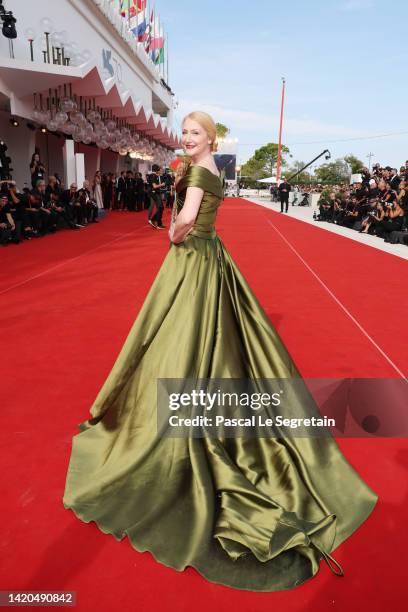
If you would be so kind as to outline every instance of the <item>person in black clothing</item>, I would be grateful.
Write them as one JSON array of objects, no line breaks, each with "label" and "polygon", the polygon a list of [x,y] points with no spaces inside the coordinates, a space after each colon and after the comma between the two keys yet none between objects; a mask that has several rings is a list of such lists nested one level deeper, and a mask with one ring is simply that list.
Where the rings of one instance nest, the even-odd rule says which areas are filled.
[{"label": "person in black clothing", "polygon": [[169,171],[166,167],[165,170],[161,178],[161,179],[165,184],[163,191],[163,195],[165,202],[166,207],[172,208],[173,204],[174,179],[174,177]]},{"label": "person in black clothing", "polygon": [[126,172],[124,196],[123,195],[124,204],[124,209],[127,209],[129,211],[135,211],[136,194],[135,191],[135,181],[133,173],[131,170]]},{"label": "person in black clothing", "polygon": [[394,231],[401,231],[403,226],[404,211],[401,207],[396,199],[391,202],[387,202],[384,206],[385,210],[385,214],[383,219],[377,224],[376,229],[376,235],[385,239],[386,242],[388,242],[390,233]]},{"label": "person in black clothing", "polygon": [[345,210],[344,216],[341,220],[341,225],[351,228],[357,223],[355,222],[361,221],[362,218],[359,204],[358,204],[356,195],[353,195],[346,205]]},{"label": "person in black clothing", "polygon": [[118,210],[123,210],[123,205],[124,194],[126,186],[126,175],[125,171],[122,171],[119,178],[117,180],[116,196],[117,206]]},{"label": "person in black clothing", "polygon": [[[282,177],[282,181],[279,186],[278,188],[279,196],[280,200],[281,210],[280,212],[284,212],[288,213],[289,195],[290,190],[291,192],[291,188],[290,184],[285,181],[284,177]],[[284,205],[285,207],[285,211],[284,210]]]},{"label": "person in black clothing", "polygon": [[145,191],[145,187],[141,172],[137,172],[135,176],[135,181],[136,203],[136,209],[139,213],[139,211],[143,211],[144,205]]},{"label": "person in black clothing", "polygon": [[115,207],[116,195],[116,182],[115,177],[113,173],[109,173],[106,175],[104,175],[104,180],[102,184],[103,200],[104,205],[104,209],[111,210]]},{"label": "person in black clothing", "polygon": [[89,180],[84,180],[83,187],[79,190],[77,195],[81,206],[82,216],[86,218],[87,223],[98,223],[98,219],[97,219],[99,212],[97,204],[91,196]]},{"label": "person in black clothing", "polygon": [[369,187],[370,178],[371,178],[369,169],[365,167],[364,167],[361,172],[362,182],[362,187],[365,187],[363,188],[368,189]]},{"label": "person in black clothing", "polygon": [[333,195],[331,193],[328,199],[322,199],[319,203],[319,214],[318,221],[330,221],[333,219],[334,207],[334,200],[331,196]]},{"label": "person in black clothing", "polygon": [[370,179],[367,197],[368,200],[373,198],[377,198],[380,194],[377,183],[378,182],[374,179]]},{"label": "person in black clothing", "polygon": [[80,227],[84,227],[84,221],[86,218],[86,210],[83,206],[79,200],[76,183],[71,183],[70,188],[64,191],[61,198],[61,202],[64,207],[69,219],[76,225]]},{"label": "person in black clothing", "polygon": [[[161,190],[165,187],[165,183],[161,179],[161,167],[155,164],[152,167],[152,173],[148,175],[148,181],[150,185],[150,198],[151,202],[148,213],[148,221],[152,227],[159,229],[164,229],[165,227],[162,222],[163,204],[161,194]],[[155,215],[152,215],[154,207],[156,207]]]},{"label": "person in black clothing", "polygon": [[67,210],[62,201],[63,193],[54,175],[53,177],[49,177],[49,183],[45,190],[46,198],[48,204],[57,217],[57,228],[59,220],[62,220],[65,227],[69,227],[71,229],[78,229],[81,227],[74,222],[69,210]]},{"label": "person in black clothing", "polygon": [[47,199],[45,181],[41,179],[37,181],[36,188],[31,192],[30,203],[31,208],[37,209],[39,214],[38,221],[39,219],[39,225],[38,230],[40,234],[44,235],[47,233],[55,233],[57,226],[57,220],[58,216],[52,205],[51,201]]},{"label": "person in black clothing", "polygon": [[11,208],[8,196],[4,192],[0,196],[0,245],[8,245],[12,240],[12,233],[15,229],[15,223],[11,213]]},{"label": "person in black clothing", "polygon": [[11,213],[15,223],[15,229],[13,233],[13,237],[16,243],[20,243],[23,237],[26,239],[31,239],[34,235],[33,228],[30,224],[30,220],[27,211],[27,207],[29,207],[29,193],[19,193],[14,182],[9,184],[9,194],[11,210]]},{"label": "person in black clothing", "polygon": [[367,215],[362,221],[362,225],[359,233],[369,233],[371,234],[376,233],[376,228],[383,220],[385,215],[383,206],[381,202],[377,199],[373,199],[370,203],[370,211],[368,211]]},{"label": "person in black clothing", "polygon": [[39,180],[45,180],[45,169],[44,165],[40,160],[40,155],[36,152],[32,155],[32,159],[30,164],[31,180],[32,188],[35,189]]}]

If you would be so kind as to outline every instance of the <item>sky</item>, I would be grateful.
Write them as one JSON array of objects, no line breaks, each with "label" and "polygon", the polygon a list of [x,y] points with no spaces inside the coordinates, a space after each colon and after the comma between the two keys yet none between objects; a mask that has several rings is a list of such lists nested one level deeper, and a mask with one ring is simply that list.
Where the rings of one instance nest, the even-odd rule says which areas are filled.
[{"label": "sky", "polygon": [[279,0],[207,0],[203,2],[188,0],[156,0],[156,9],[169,39],[169,82],[178,103],[175,126],[179,129],[182,117],[192,110],[203,110],[210,113],[216,121],[226,124],[230,130],[229,137],[238,138],[238,163],[246,162],[256,149],[268,142],[278,142],[278,134],[282,76],[286,79],[283,143],[289,147],[292,161],[310,161],[327,147],[334,159],[352,153],[369,165],[368,155],[372,152],[371,162],[400,167],[408,158],[407,81],[408,44],[407,40],[408,4],[405,0],[390,0],[386,3],[378,0]]}]

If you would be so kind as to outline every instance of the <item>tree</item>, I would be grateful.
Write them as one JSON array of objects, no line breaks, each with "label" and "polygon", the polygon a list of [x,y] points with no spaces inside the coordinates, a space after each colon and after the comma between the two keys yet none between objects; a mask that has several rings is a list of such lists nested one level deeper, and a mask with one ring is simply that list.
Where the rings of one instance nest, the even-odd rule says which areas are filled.
[{"label": "tree", "polygon": [[230,129],[226,126],[225,125],[220,123],[216,123],[216,129],[217,137],[220,138],[224,138],[230,131]]},{"label": "tree", "polygon": [[[296,176],[293,180],[293,184],[307,184],[311,183],[311,179],[310,166],[309,171],[307,169]],[[302,168],[307,164],[302,161],[294,161],[290,168],[285,170],[285,175],[287,179],[294,174],[296,174]]]},{"label": "tree", "polygon": [[340,158],[331,163],[322,164],[321,166],[316,169],[315,174],[317,178],[319,183],[324,184],[332,185],[336,184],[343,183],[348,180],[349,176],[349,170],[347,165],[344,160]]},{"label": "tree", "polygon": [[[255,180],[272,176],[277,164],[278,150],[278,144],[274,143],[269,143],[255,151],[254,155],[242,166],[241,173],[242,176],[247,176]],[[287,162],[284,158],[284,154],[289,154],[290,152],[288,147],[282,145],[281,150],[281,163],[282,167],[285,166]]]},{"label": "tree", "polygon": [[351,154],[348,155],[344,157],[344,161],[351,167],[351,174],[360,173],[361,171],[364,167],[364,163],[359,159],[355,156]]}]

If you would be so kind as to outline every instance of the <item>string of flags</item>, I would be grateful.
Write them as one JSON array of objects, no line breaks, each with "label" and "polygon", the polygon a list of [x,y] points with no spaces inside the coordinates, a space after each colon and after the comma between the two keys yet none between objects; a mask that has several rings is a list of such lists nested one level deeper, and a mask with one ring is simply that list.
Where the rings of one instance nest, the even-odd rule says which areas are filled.
[{"label": "string of flags", "polygon": [[165,59],[165,39],[162,26],[160,23],[160,19],[156,13],[155,7],[149,9],[148,0],[120,0],[120,12],[123,17],[128,20],[129,27],[138,42],[143,43],[145,51],[156,65],[164,65]]}]

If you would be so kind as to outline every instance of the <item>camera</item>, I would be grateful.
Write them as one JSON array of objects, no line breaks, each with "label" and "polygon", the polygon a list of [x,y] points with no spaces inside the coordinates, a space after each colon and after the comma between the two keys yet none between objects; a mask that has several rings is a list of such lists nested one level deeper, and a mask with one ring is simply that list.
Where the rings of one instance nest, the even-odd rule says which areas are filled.
[{"label": "camera", "polygon": [[16,23],[16,19],[11,11],[6,11],[1,0],[0,1],[0,17],[3,23],[2,32],[5,37],[9,39],[17,39],[17,33],[15,25]]}]

